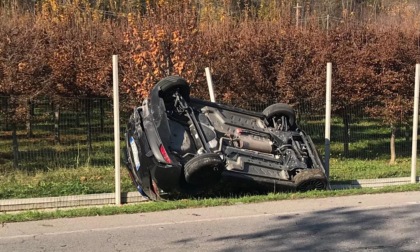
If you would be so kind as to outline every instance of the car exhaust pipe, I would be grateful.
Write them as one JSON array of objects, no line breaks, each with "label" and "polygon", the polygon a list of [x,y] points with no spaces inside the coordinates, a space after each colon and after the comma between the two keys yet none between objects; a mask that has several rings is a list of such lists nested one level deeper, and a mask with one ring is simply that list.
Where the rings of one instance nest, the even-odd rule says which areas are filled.
[{"label": "car exhaust pipe", "polygon": [[236,143],[237,147],[260,152],[267,153],[272,153],[273,149],[272,144],[273,144],[271,140],[269,139],[258,136],[250,135],[245,136],[241,135]]}]

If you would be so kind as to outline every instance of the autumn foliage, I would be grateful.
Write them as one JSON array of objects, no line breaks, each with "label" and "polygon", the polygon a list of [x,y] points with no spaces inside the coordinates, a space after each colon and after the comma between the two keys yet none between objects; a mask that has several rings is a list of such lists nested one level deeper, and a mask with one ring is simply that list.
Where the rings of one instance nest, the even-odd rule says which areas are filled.
[{"label": "autumn foliage", "polygon": [[25,97],[31,99],[38,97],[54,97],[58,101],[63,97],[109,97],[112,93],[112,78],[111,55],[118,54],[120,59],[120,73],[122,101],[129,105],[137,104],[157,81],[167,75],[181,75],[191,83],[193,95],[206,98],[204,68],[211,67],[218,101],[246,100],[263,101],[269,99],[296,104],[301,101],[320,102],[324,99],[326,62],[332,62],[334,67],[333,105],[336,112],[352,106],[365,104],[367,113],[392,120],[411,111],[411,101],[414,79],[414,64],[419,61],[419,33],[414,29],[420,21],[415,8],[406,1],[381,7],[382,16],[375,14],[375,20],[370,22],[359,22],[361,18],[349,10],[341,11],[337,22],[326,30],[325,19],[320,20],[320,14],[308,7],[305,24],[296,27],[293,18],[294,11],[291,5],[281,1],[253,1],[261,4],[248,5],[246,1],[240,1],[240,6],[230,1],[204,1],[182,0],[139,1],[140,6],[114,6],[98,1],[101,5],[91,5],[92,1],[74,0],[64,5],[55,0],[47,0],[34,7],[33,12],[2,6],[0,12],[0,95]]}]

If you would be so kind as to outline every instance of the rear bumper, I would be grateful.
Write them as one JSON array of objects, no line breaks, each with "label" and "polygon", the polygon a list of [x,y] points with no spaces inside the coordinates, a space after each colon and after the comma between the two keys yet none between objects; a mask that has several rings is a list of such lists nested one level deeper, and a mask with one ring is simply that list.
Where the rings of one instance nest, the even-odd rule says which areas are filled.
[{"label": "rear bumper", "polygon": [[[153,198],[159,195],[159,191],[162,190],[168,192],[178,191],[180,187],[180,180],[182,173],[182,166],[175,164],[168,164],[160,162],[153,150],[159,149],[159,139],[151,138],[152,142],[149,141],[150,135],[157,135],[156,132],[146,132],[142,125],[133,118],[131,118],[126,131],[126,147],[127,166],[134,183],[142,194],[143,191],[148,197]],[[146,130],[151,131],[155,130],[155,127],[151,127]],[[159,158],[162,159],[161,155]]]}]

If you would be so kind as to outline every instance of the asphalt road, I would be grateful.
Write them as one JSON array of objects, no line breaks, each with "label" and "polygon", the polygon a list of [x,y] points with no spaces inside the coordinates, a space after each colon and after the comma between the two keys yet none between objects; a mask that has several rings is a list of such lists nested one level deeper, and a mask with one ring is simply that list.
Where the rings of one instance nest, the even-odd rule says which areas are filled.
[{"label": "asphalt road", "polygon": [[139,214],[50,220],[21,223],[6,223],[0,230],[0,251],[178,251],[420,251],[420,192],[411,192],[407,193],[397,193],[317,199],[291,200],[256,204],[242,204],[234,206],[180,210]]}]

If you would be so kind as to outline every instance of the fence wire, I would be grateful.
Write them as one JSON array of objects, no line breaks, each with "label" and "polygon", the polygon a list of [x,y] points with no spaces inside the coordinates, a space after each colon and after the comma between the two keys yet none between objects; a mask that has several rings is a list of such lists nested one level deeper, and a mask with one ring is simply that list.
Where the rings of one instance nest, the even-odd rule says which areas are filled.
[{"label": "fence wire", "polygon": [[[0,199],[26,197],[71,195],[78,194],[113,192],[114,141],[112,100],[100,98],[65,98],[58,101],[43,99],[27,101],[9,97],[0,97]],[[384,178],[409,177],[410,173],[412,122],[402,120],[394,124],[396,162],[390,165],[391,126],[385,120],[367,115],[363,106],[332,114],[330,176],[332,183],[339,183],[350,180]],[[300,103],[294,107],[299,127],[311,136],[322,157],[324,156],[324,114],[325,108],[323,104]],[[237,107],[260,112],[277,101],[263,102],[241,101],[230,103]],[[125,125],[130,113],[121,113],[121,134],[123,138]],[[26,115],[22,118],[17,116],[16,104],[24,104]],[[127,174],[123,175],[123,190],[133,190]],[[46,177],[43,181],[36,177],[41,175]],[[24,183],[28,188],[23,191]],[[61,171],[54,175],[56,170]]]},{"label": "fence wire", "polygon": [[[11,109],[8,97],[1,97],[0,124],[0,161],[3,172],[12,169],[28,171],[49,170],[57,168],[75,168],[83,166],[113,166],[113,119],[112,100],[105,98],[66,98],[58,103],[45,99],[27,102],[26,120],[13,120],[16,112]],[[122,122],[122,130],[126,123]]]}]

